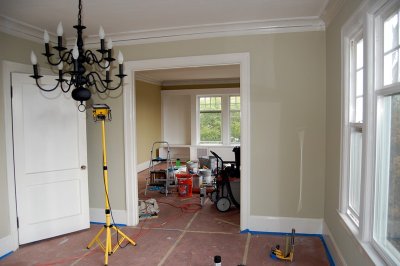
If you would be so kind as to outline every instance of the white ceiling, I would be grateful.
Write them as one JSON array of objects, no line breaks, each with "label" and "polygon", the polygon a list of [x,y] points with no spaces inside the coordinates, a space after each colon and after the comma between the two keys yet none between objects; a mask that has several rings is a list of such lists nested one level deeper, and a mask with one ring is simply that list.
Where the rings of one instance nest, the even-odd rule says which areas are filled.
[{"label": "white ceiling", "polygon": [[[344,0],[82,0],[83,9],[82,18],[82,24],[86,26],[84,33],[87,46],[98,42],[98,26],[102,25],[108,37],[112,37],[114,42],[138,41],[147,42],[151,40],[172,40],[178,36],[185,38],[191,38],[205,36],[236,35],[270,31],[318,30],[324,29],[325,23],[321,18],[325,16],[330,7]],[[0,31],[36,41],[42,41],[43,30],[47,29],[54,41],[57,24],[62,21],[64,28],[64,37],[74,40],[75,32],[72,26],[77,24],[78,0],[0,0]],[[164,71],[141,73],[145,76],[159,81],[185,79],[222,78],[239,78],[238,67],[228,67],[223,67],[199,69]]]}]

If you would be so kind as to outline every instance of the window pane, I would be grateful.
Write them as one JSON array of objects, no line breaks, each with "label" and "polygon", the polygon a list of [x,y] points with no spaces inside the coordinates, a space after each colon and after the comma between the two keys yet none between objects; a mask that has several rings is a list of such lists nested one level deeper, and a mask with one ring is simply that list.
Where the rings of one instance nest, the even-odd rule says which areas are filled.
[{"label": "window pane", "polygon": [[230,110],[240,110],[240,96],[230,96]]},{"label": "window pane", "polygon": [[200,97],[199,99],[200,111],[210,111],[221,110],[221,97],[217,96],[218,97]]},{"label": "window pane", "polygon": [[200,142],[213,143],[222,143],[222,117],[220,112],[213,112],[211,113],[200,113]]},{"label": "window pane", "polygon": [[350,168],[349,191],[349,207],[351,208],[352,212],[356,217],[352,217],[356,219],[356,223],[358,226],[358,217],[360,213],[360,197],[361,179],[362,145],[362,133],[359,128],[352,128],[350,139]]},{"label": "window pane", "polygon": [[384,23],[384,52],[386,52],[394,48],[399,44],[399,40],[398,35],[399,31],[398,18],[398,14],[394,14],[393,16],[387,19]]},{"label": "window pane", "polygon": [[399,81],[398,78],[399,71],[398,60],[398,52],[397,50],[384,56],[384,86],[389,85]]},{"label": "window pane", "polygon": [[374,238],[387,254],[398,264],[400,263],[400,171],[400,94],[385,97],[382,106],[382,111],[379,116],[377,138],[378,142],[377,151],[377,166],[376,189],[375,193],[376,201],[376,207],[374,225]]},{"label": "window pane", "polygon": [[230,123],[229,127],[230,133],[230,143],[240,143],[240,96],[231,96],[229,97],[230,103]]},{"label": "window pane", "polygon": [[230,113],[230,142],[233,143],[240,143],[240,112],[236,111]]},{"label": "window pane", "polygon": [[362,69],[358,71],[357,70],[356,79],[356,96],[362,96],[363,94],[363,69]]},{"label": "window pane", "polygon": [[359,97],[357,98],[356,99],[356,113],[355,120],[356,118],[355,122],[360,123],[363,121],[363,97]]},{"label": "window pane", "polygon": [[356,68],[359,69],[363,67],[363,39],[362,39],[357,42],[356,50],[357,48],[356,57]]}]

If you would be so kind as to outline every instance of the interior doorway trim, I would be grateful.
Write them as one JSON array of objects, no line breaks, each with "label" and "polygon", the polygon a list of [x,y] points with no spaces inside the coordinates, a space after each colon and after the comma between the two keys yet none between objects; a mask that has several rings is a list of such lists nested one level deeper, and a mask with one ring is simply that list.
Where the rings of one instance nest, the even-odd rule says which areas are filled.
[{"label": "interior doorway trim", "polygon": [[146,70],[196,67],[218,65],[225,65],[240,64],[240,93],[242,106],[241,107],[241,183],[240,188],[241,196],[240,227],[242,231],[248,228],[248,221],[250,214],[250,181],[251,177],[250,160],[250,78],[250,53],[233,53],[231,54],[224,54],[196,56],[131,61],[125,63],[125,71],[127,74],[126,83],[124,87],[124,132],[125,154],[125,170],[126,192],[127,224],[131,226],[137,225],[139,221],[137,204],[138,200],[137,166],[136,143],[135,88],[135,72]]}]

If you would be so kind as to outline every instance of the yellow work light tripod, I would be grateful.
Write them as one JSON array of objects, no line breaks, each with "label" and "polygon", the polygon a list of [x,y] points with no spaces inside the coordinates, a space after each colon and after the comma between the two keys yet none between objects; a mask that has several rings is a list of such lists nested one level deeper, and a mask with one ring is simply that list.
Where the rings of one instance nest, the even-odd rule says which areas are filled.
[{"label": "yellow work light tripod", "polygon": [[[103,162],[103,173],[105,192],[105,208],[106,222],[105,224],[87,246],[88,250],[96,241],[104,252],[105,260],[105,265],[108,265],[108,256],[114,253],[120,246],[125,239],[131,244],[135,246],[137,244],[132,240],[113,224],[111,224],[111,211],[108,194],[108,176],[107,161],[106,152],[105,129],[105,119],[111,120],[111,110],[108,105],[104,104],[97,104],[93,106],[93,116],[95,121],[101,121],[102,133],[102,140]],[[118,236],[119,233],[122,237],[119,241],[117,236],[117,243],[113,248],[111,241],[111,229],[115,230]],[[100,236],[105,230],[106,236],[105,244],[100,240]]]}]

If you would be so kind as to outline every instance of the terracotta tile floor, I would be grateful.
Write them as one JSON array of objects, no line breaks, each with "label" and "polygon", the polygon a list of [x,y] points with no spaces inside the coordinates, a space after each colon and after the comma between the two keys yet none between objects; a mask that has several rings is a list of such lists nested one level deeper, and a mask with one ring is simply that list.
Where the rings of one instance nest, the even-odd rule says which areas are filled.
[{"label": "terracotta tile floor", "polygon": [[[157,218],[153,218],[140,221],[139,225],[134,227],[121,227],[121,230],[136,242],[137,246],[129,245],[125,248],[119,249],[109,257],[109,265],[165,265],[184,266],[188,265],[199,266],[214,265],[213,261],[214,255],[220,255],[224,266],[248,265],[252,266],[273,265],[330,265],[328,257],[323,242],[319,236],[298,235],[295,239],[295,254],[293,263],[273,260],[269,255],[270,248],[278,244],[284,246],[284,237],[280,235],[239,233],[240,211],[234,208],[225,213],[218,212],[211,201],[207,200],[202,209],[200,205],[199,194],[195,194],[190,198],[182,198],[175,192],[167,196],[156,191],[149,191],[144,198],[144,179],[148,172],[145,171],[139,174],[139,199],[155,198],[160,206],[160,212]],[[104,253],[96,244],[89,250],[85,247],[103,225],[92,224],[90,229],[22,246],[16,251],[0,260],[0,265],[32,265],[39,266],[62,265],[104,265]],[[116,235],[114,234],[112,243],[116,243]]]}]

